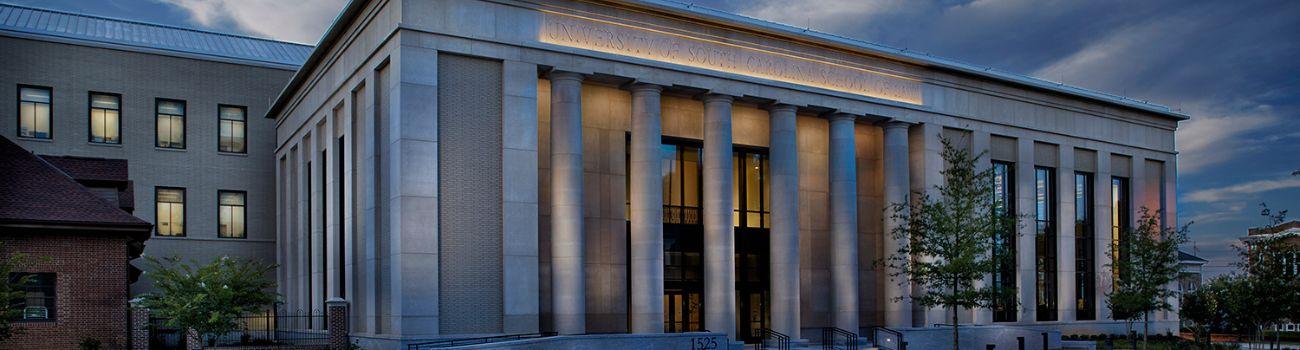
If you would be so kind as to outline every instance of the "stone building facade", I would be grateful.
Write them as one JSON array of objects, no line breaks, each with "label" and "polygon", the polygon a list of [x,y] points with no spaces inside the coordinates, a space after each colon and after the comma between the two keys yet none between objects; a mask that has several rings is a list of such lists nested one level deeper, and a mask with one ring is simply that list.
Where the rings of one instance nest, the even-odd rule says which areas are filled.
[{"label": "stone building facade", "polygon": [[[983,164],[999,173],[999,192],[1027,222],[1007,244],[1016,251],[1015,263],[987,281],[1016,288],[1016,303],[991,309],[957,310],[959,321],[967,324],[1048,326],[1064,333],[1123,333],[1123,322],[1112,320],[1103,305],[1112,280],[1106,252],[1117,230],[1132,225],[1142,207],[1159,210],[1164,220],[1175,218],[1176,165],[1174,130],[1187,116],[1160,106],[700,8],[661,1],[352,1],[267,113],[276,125],[275,167],[281,292],[291,308],[320,308],[328,297],[350,299],[355,339],[367,345],[390,349],[421,339],[545,331],[573,334],[612,332],[652,333],[712,330],[737,341],[754,341],[760,328],[804,339],[819,337],[822,326],[864,334],[871,326],[922,327],[949,321],[950,313],[913,306],[907,296],[919,291],[896,282],[873,263],[901,244],[887,234],[895,225],[884,209],[942,181],[941,137],[988,156]],[[1176,313],[1162,313],[1153,327],[1162,332],[1177,326]]]}]

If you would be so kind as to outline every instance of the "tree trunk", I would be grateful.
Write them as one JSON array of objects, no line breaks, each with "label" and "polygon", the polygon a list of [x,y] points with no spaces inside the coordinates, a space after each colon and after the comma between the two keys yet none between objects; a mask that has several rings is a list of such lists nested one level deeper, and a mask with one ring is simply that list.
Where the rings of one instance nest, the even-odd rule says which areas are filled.
[{"label": "tree trunk", "polygon": [[959,342],[958,321],[957,306],[953,306],[952,309],[953,310],[952,317],[953,349],[955,350],[959,350]]},{"label": "tree trunk", "polygon": [[1143,314],[1144,331],[1142,340],[1144,349],[1148,348],[1149,344],[1148,342],[1149,326],[1149,319],[1150,311],[1144,311]]}]

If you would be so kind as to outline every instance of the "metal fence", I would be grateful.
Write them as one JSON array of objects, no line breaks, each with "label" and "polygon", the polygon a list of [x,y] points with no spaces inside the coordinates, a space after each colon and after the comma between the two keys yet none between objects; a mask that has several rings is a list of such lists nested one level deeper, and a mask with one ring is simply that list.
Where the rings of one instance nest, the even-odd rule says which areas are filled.
[{"label": "metal fence", "polygon": [[[218,335],[201,335],[201,340],[205,346],[274,345],[323,345],[328,343],[329,338],[325,313],[318,311],[297,311],[276,310],[260,313],[243,315],[237,318],[238,330]],[[150,349],[163,350],[184,349],[185,332],[167,324],[168,319],[150,317]]]}]

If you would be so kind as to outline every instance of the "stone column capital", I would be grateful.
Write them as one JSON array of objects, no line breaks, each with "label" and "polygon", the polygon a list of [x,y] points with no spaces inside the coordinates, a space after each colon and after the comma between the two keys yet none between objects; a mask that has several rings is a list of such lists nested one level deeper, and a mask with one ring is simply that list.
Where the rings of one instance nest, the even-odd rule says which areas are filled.
[{"label": "stone column capital", "polygon": [[730,103],[734,102],[734,97],[730,95],[714,93],[709,93],[702,96],[702,100],[706,103],[714,103],[721,102]]},{"label": "stone column capital", "polygon": [[793,105],[789,104],[779,103],[774,103],[766,107],[770,112],[785,111],[793,112],[797,112],[798,106]]},{"label": "stone column capital", "polygon": [[848,113],[840,112],[834,112],[836,113],[831,113],[828,117],[832,122],[845,120],[850,121],[854,121],[857,119],[858,115]]},{"label": "stone column capital", "polygon": [[914,124],[912,123],[903,121],[895,120],[891,120],[882,123],[881,125],[882,129],[899,129],[897,128],[907,129]]},{"label": "stone column capital", "polygon": [[629,85],[628,88],[633,94],[642,94],[649,93],[658,94],[662,92],[663,88],[662,86],[656,84],[636,82]]},{"label": "stone column capital", "polygon": [[548,79],[553,80],[551,81],[562,80],[581,81],[585,79],[584,75],[580,73],[568,71],[553,70],[547,74]]}]

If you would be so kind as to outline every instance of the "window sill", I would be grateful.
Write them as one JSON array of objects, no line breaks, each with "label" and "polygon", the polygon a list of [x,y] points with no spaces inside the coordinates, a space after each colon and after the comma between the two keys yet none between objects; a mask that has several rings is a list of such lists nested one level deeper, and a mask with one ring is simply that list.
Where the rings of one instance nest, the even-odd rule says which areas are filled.
[{"label": "window sill", "polygon": [[51,138],[35,138],[19,136],[15,139],[26,141],[41,142],[53,143],[53,139]]},{"label": "window sill", "polygon": [[188,152],[188,150],[184,148],[173,148],[159,147],[155,146],[155,149],[160,151],[179,152]]},{"label": "window sill", "polygon": [[229,156],[248,157],[248,153],[228,152],[222,151],[218,151],[219,156],[220,155]]},{"label": "window sill", "polygon": [[121,148],[124,146],[120,143],[107,143],[91,142],[87,142],[88,145],[94,146],[105,147],[110,147]]}]

